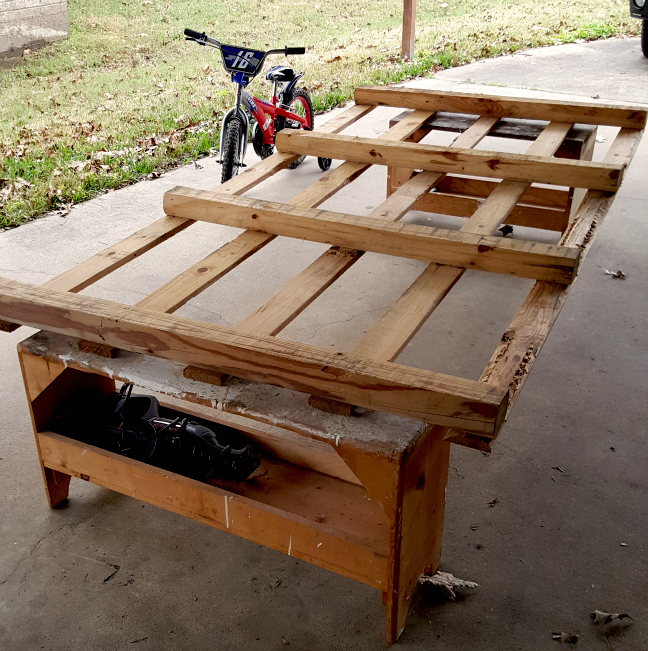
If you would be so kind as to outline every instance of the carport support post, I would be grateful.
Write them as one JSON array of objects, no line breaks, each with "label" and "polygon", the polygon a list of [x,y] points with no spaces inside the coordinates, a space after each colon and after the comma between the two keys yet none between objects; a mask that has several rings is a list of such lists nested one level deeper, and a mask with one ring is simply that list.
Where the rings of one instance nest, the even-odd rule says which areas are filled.
[{"label": "carport support post", "polygon": [[416,0],[404,0],[403,17],[402,44],[402,60],[411,60],[414,55],[415,35],[416,13]]}]

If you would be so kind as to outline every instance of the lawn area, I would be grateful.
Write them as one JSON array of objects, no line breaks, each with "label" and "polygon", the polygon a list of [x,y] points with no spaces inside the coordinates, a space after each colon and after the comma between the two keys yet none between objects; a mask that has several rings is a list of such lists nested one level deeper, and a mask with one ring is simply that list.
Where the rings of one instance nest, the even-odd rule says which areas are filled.
[{"label": "lawn area", "polygon": [[[220,63],[219,52],[182,40],[183,27],[191,27],[224,42],[266,49],[287,45],[307,47],[307,55],[290,57],[291,65],[306,72],[303,84],[310,92],[317,112],[347,101],[356,85],[393,82],[420,75],[431,76],[436,70],[529,47],[640,32],[640,22],[629,17],[627,2],[620,0],[582,0],[576,3],[565,0],[485,0],[479,4],[465,0],[430,0],[418,3],[416,54],[412,62],[400,62],[402,1],[314,0],[234,0],[230,3],[186,0],[68,0],[71,39],[25,56],[19,66],[0,74],[0,229],[15,226],[45,212],[91,198],[101,191],[121,186],[204,155],[218,147],[219,119],[232,102],[231,84]],[[251,91],[267,95],[266,82],[255,79]],[[271,57],[270,65],[282,63],[282,57]]]}]

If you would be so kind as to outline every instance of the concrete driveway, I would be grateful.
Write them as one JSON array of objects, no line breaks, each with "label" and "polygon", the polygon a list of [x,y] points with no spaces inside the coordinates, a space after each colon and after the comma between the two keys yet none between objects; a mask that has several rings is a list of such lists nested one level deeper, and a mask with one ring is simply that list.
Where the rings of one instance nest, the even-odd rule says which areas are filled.
[{"label": "concrete driveway", "polygon": [[[648,649],[648,326],[648,183],[648,137],[639,150],[558,321],[490,457],[458,446],[452,450],[442,569],[480,584],[451,603],[427,588],[414,598],[407,626],[396,648],[418,650],[561,649],[552,632],[578,633],[580,649]],[[31,332],[24,328],[11,335],[0,333],[0,496],[0,650],[153,649],[385,649],[383,609],[379,592],[305,563],[90,484],[73,480],[68,508],[51,512],[46,504],[14,346]],[[40,284],[160,216],[162,193],[177,184],[210,189],[220,173],[212,158],[192,165],[75,207],[65,220],[53,215],[0,234],[0,276]],[[461,83],[492,93],[539,96],[539,91],[648,104],[648,61],[641,54],[637,38],[547,48],[450,70],[412,85],[453,89]],[[504,278],[485,289],[474,279],[460,299],[439,311],[400,359],[477,378],[526,291]],[[392,267],[378,257],[361,269],[372,273],[381,293],[368,292],[355,268],[330,290],[337,309],[306,312],[285,335],[324,346],[357,338],[415,277],[421,266],[409,260]],[[183,308],[181,314],[222,324],[235,324],[317,255],[320,246],[293,241],[253,257],[253,265],[232,273],[232,283],[218,284]],[[230,230],[196,239],[184,234],[91,287],[90,294],[132,304],[229,238]],[[371,171],[326,206],[365,214],[383,198],[384,170]],[[285,172],[254,190],[253,196],[282,200],[320,177],[313,159],[297,170]],[[631,614],[633,624],[593,626],[588,615],[595,609]],[[370,134],[384,130],[392,110],[382,109],[361,130]],[[600,160],[611,140],[603,129],[595,157]],[[605,268],[626,272],[625,281],[605,275]],[[440,352],[434,345],[440,335],[448,342]]]}]

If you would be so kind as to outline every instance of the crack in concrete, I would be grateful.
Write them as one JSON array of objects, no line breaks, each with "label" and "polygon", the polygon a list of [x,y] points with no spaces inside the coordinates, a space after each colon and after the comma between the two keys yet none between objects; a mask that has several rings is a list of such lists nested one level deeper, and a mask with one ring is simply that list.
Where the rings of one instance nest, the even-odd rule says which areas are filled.
[{"label": "crack in concrete", "polygon": [[61,530],[69,525],[64,525],[59,528],[52,530],[40,538],[28,553],[24,557],[19,560],[16,566],[4,580],[0,581],[0,585],[4,585],[18,570],[25,560],[27,560],[36,550],[40,543],[52,534]]},{"label": "crack in concrete", "polygon": [[[383,307],[374,308],[357,313],[347,318],[335,321],[319,324],[319,328],[335,325],[352,321],[356,319],[362,315],[389,309],[392,305],[382,306]],[[291,329],[295,332],[312,329],[312,325],[307,325],[301,327]]]},{"label": "crack in concrete", "polygon": [[43,540],[47,538],[51,535],[60,531],[69,526],[72,532],[80,525],[96,515],[94,512],[77,522],[67,523],[56,529],[53,529],[38,540],[27,554],[19,560],[15,567],[4,580],[0,581],[0,585],[4,585],[18,570],[21,566],[36,550]]}]

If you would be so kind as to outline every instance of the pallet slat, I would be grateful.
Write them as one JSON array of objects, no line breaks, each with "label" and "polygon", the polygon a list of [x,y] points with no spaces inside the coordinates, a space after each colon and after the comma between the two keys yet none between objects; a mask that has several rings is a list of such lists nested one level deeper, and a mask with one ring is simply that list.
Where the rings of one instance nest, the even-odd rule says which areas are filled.
[{"label": "pallet slat", "polygon": [[[247,317],[238,327],[243,330],[265,334],[276,334],[299,314],[343,273],[363,255],[362,251],[335,248],[329,250],[298,275],[269,301]],[[385,220],[397,221],[407,214],[417,200],[428,193],[446,175],[426,172],[412,179],[370,213],[369,217]],[[497,120],[492,118],[481,118],[455,141],[464,147],[476,146],[489,132]],[[331,255],[342,258],[335,266],[334,272],[328,272],[330,264],[326,258]],[[358,165],[354,163],[345,163],[339,169],[345,165]]]}]

